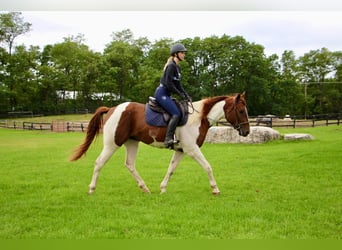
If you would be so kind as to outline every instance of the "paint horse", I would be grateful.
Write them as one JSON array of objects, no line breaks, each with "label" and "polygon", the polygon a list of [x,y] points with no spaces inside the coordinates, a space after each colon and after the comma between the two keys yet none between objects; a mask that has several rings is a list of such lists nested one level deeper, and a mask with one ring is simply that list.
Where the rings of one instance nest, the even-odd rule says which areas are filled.
[{"label": "paint horse", "polygon": [[[89,195],[95,191],[99,174],[104,165],[110,158],[117,149],[124,145],[126,149],[126,159],[125,164],[129,171],[135,179],[139,187],[145,192],[150,192],[144,181],[140,176],[135,167],[135,164],[139,142],[141,142],[155,147],[164,148],[164,140],[166,133],[166,127],[159,127],[148,125],[145,120],[145,104],[133,102],[126,102],[112,108],[104,107],[99,107],[96,111],[89,123],[85,140],[75,151],[70,160],[73,161],[77,160],[85,154],[95,137],[103,130],[103,148],[95,163],[93,174],[89,188]],[[212,168],[202,153],[200,149],[205,139],[208,129],[223,117],[238,131],[240,136],[247,136],[250,130],[246,105],[245,93],[230,96],[219,96],[208,98],[192,103],[193,112],[189,113],[188,120],[185,125],[177,127],[175,135],[179,143],[174,146],[174,153],[171,160],[166,174],[160,185],[161,194],[166,192],[167,185],[171,176],[182,158],[186,154],[198,162],[201,167],[207,172],[213,195],[218,195],[220,192],[213,174]]]}]

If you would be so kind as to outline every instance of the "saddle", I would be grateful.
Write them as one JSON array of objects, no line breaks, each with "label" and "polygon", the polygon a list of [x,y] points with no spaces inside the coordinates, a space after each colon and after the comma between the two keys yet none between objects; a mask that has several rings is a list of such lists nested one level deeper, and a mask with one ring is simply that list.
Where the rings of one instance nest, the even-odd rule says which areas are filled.
[{"label": "saddle", "polygon": [[[150,96],[148,102],[146,103],[146,107],[145,118],[147,123],[152,126],[161,126],[159,127],[167,126],[171,116],[157,101],[155,98]],[[189,111],[188,113],[188,105],[187,101],[178,101],[174,98],[173,100],[181,112],[181,116],[179,122],[177,126],[181,126],[187,123]]]}]

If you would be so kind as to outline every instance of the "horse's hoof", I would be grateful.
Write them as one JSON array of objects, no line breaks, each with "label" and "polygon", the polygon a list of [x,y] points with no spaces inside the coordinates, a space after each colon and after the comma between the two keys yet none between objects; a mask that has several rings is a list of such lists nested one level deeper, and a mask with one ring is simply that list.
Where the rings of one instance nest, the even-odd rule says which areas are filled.
[{"label": "horse's hoof", "polygon": [[216,191],[212,193],[214,196],[219,196],[220,194],[220,192],[218,191]]},{"label": "horse's hoof", "polygon": [[151,193],[149,189],[147,188],[142,188],[142,191],[147,194],[150,194]]}]

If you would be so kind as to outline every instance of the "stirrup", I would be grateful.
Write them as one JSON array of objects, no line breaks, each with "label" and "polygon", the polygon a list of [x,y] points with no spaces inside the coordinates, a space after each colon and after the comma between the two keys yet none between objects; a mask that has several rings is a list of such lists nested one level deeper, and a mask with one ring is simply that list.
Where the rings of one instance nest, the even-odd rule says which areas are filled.
[{"label": "stirrup", "polygon": [[180,141],[175,139],[171,139],[167,141],[164,141],[164,144],[166,148],[170,148],[173,149],[175,144],[178,144],[179,142]]},{"label": "stirrup", "polygon": [[164,146],[165,144],[166,148],[172,147],[176,142],[175,140],[167,140],[169,141],[164,141]]}]

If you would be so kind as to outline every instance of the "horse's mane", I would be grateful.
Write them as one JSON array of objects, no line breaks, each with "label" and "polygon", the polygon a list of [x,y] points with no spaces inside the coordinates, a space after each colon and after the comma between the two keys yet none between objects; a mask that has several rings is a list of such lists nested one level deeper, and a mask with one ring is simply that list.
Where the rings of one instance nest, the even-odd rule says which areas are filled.
[{"label": "horse's mane", "polygon": [[219,102],[233,96],[217,96],[215,97],[210,97],[202,99],[203,105],[201,113],[202,118],[206,118],[208,114],[214,105]]}]

